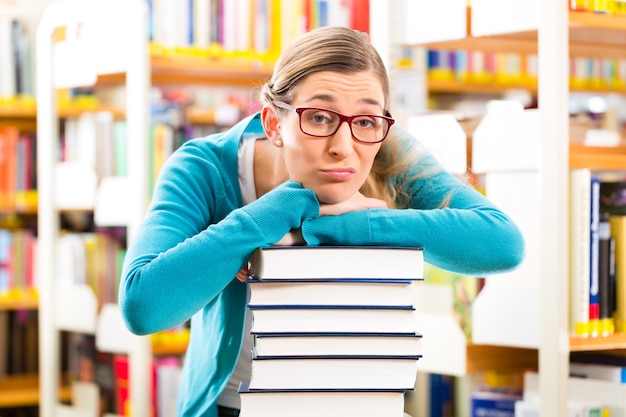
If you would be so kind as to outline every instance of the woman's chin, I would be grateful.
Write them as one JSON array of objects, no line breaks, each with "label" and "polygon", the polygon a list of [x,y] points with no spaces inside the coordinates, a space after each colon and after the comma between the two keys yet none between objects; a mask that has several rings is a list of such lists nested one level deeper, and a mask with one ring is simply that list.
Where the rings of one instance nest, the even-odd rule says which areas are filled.
[{"label": "woman's chin", "polygon": [[332,192],[328,190],[321,191],[315,191],[319,202],[322,204],[337,204],[346,201],[355,193],[349,194],[344,191],[342,192]]}]

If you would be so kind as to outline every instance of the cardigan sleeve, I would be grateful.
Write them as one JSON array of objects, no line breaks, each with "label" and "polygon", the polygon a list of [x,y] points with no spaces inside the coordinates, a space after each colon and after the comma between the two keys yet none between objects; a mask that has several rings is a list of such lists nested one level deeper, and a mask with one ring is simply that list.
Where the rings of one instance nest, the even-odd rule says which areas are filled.
[{"label": "cardigan sleeve", "polygon": [[319,204],[313,192],[294,182],[287,182],[248,205],[240,208],[238,193],[233,191],[237,184],[236,175],[227,175],[228,167],[221,164],[219,156],[194,146],[184,146],[167,161],[157,182],[152,204],[128,249],[122,274],[119,297],[122,314],[130,330],[138,334],[146,334],[168,329],[185,321],[209,303],[231,283],[237,273],[246,263],[256,248],[274,243],[292,229],[298,228],[305,219],[319,216]]},{"label": "cardigan sleeve", "polygon": [[[328,216],[306,220],[302,227],[304,239],[308,245],[390,245],[423,247],[426,261],[444,269],[463,274],[481,276],[503,272],[513,269],[522,262],[525,252],[524,240],[521,231],[507,215],[496,207],[484,196],[443,169],[438,167],[434,174],[418,178],[412,185],[412,207],[404,209],[373,209],[336,216]],[[431,169],[438,164],[432,155],[427,154],[419,160],[419,164],[427,164]],[[444,208],[440,208],[445,200]]]}]

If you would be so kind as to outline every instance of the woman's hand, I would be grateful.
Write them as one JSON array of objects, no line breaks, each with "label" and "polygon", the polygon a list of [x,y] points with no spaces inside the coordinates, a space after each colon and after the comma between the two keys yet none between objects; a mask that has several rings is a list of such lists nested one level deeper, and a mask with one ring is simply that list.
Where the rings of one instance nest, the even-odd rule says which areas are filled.
[{"label": "woman's hand", "polygon": [[388,208],[386,202],[379,199],[366,197],[359,192],[358,192],[349,199],[336,204],[320,204],[320,216],[334,216],[352,212],[365,210],[373,208]]},{"label": "woman's hand", "polygon": [[237,279],[242,282],[246,282],[250,272],[249,264],[246,264],[236,275],[236,279]]},{"label": "woman's hand", "polygon": [[275,243],[275,245],[280,246],[297,246],[306,245],[302,236],[301,229],[293,229],[285,235],[282,239]]}]

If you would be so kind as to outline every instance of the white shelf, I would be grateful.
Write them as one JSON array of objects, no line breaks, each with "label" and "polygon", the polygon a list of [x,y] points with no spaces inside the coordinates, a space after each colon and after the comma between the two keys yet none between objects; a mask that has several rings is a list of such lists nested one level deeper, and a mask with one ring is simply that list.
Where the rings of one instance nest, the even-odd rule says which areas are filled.
[{"label": "white shelf", "polygon": [[[118,307],[107,304],[99,311],[95,295],[88,286],[75,284],[67,278],[75,268],[66,262],[74,259],[59,257],[60,211],[93,210],[101,225],[127,225],[127,241],[131,240],[144,215],[147,201],[147,155],[150,77],[148,43],[148,8],[143,0],[111,0],[105,1],[59,0],[49,4],[39,22],[37,33],[37,104],[38,188],[39,197],[38,218],[38,280],[40,287],[40,397],[39,412],[42,417],[88,417],[97,415],[97,387],[89,384],[73,386],[72,407],[58,403],[60,331],[67,330],[95,334],[98,348],[104,351],[129,354],[130,393],[134,416],[147,416],[151,414],[151,372],[150,368],[151,352],[148,337],[134,336],[125,328]],[[129,142],[128,147],[128,179],[104,179],[102,188],[98,190],[98,179],[91,164],[60,163],[57,159],[59,140],[59,113],[57,107],[57,89],[94,84],[100,75],[125,72],[126,113]],[[116,206],[105,204],[102,199],[111,197]],[[64,39],[59,40],[58,29],[63,29]],[[51,273],[65,270],[68,274]]]},{"label": "white shelf", "polygon": [[423,336],[422,344],[423,348],[423,358],[418,361],[418,371],[461,376],[467,373],[467,338],[453,315],[453,292],[451,286],[438,284],[428,284],[423,282],[414,284],[414,304],[416,308],[416,318],[418,325],[418,330]]},{"label": "white shelf", "polygon": [[100,351],[119,354],[129,354],[131,350],[134,336],[130,332],[125,325],[118,304],[108,303],[103,305],[98,316],[96,328],[96,348]]},{"label": "white shelf", "polygon": [[[482,340],[500,341],[509,347],[509,343],[521,344],[521,340],[514,340],[510,331],[503,335],[496,334],[502,329],[487,317],[501,314],[513,330],[523,330],[539,347],[541,414],[547,416],[565,415],[568,396],[566,384],[569,352],[567,319],[568,315],[568,250],[567,214],[568,128],[568,75],[570,40],[567,4],[561,0],[538,1],[504,0],[474,0],[472,4],[471,33],[461,42],[450,41],[422,46],[438,48],[476,49],[538,53],[540,57],[538,94],[541,114],[538,130],[538,161],[535,172],[527,171],[520,178],[536,175],[535,187],[529,196],[526,189],[516,191],[523,199],[521,207],[536,215],[534,224],[522,229],[526,237],[531,262],[539,266],[534,274],[526,272],[518,278],[512,277],[509,282],[498,282],[499,276],[490,279],[474,306],[473,332]],[[591,40],[588,32],[581,41],[592,41],[585,50],[595,56],[608,50],[601,42],[610,43],[614,36]],[[511,212],[509,206],[493,201],[516,220],[525,216],[519,210]],[[530,305],[514,304],[516,289]],[[532,314],[527,321],[519,319],[525,313]],[[613,48],[615,54],[623,54],[623,49]],[[511,182],[509,188],[517,188],[517,183]],[[505,141],[510,135],[503,135],[499,140]],[[428,2],[419,2],[426,7],[431,7]],[[416,16],[406,16],[406,20],[410,21]],[[531,208],[527,207],[527,201],[533,201]],[[514,201],[512,194],[505,201]]]},{"label": "white shelf", "polygon": [[92,290],[88,285],[84,284],[63,283],[57,286],[56,295],[55,328],[59,330],[95,334],[97,318],[97,313],[98,307],[96,298]]},{"label": "white shelf", "polygon": [[129,213],[131,213],[132,195],[132,184],[130,178],[125,177],[110,176],[112,177],[106,177],[101,180],[95,196],[94,221],[97,226],[109,227],[114,226],[127,226],[129,223]]},{"label": "white shelf", "polygon": [[94,169],[84,164],[69,162],[61,162],[56,164],[54,175],[56,192],[55,197],[55,207],[59,210],[72,211],[70,210],[91,211],[94,207],[95,199],[98,180]]}]

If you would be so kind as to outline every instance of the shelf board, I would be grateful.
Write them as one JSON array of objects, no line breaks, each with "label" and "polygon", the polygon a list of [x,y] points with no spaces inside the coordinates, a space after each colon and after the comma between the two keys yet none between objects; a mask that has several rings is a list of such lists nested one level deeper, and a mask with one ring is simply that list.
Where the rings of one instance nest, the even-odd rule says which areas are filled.
[{"label": "shelf board", "polygon": [[[259,86],[271,77],[274,64],[263,60],[240,58],[224,59],[218,58],[185,56],[152,56],[151,61],[151,85],[176,84],[212,84],[247,87]],[[124,78],[125,74],[112,74],[98,77],[98,85],[119,84]]]},{"label": "shelf board", "polygon": [[[615,59],[626,58],[626,16],[604,15],[587,12],[569,12],[569,24],[570,56],[609,58]],[[425,47],[431,48],[479,50],[491,52],[513,52],[525,54],[537,54],[537,30],[520,32],[477,37],[469,36],[460,40],[437,42],[426,44]]]},{"label": "shelf board", "polygon": [[152,343],[152,352],[154,356],[180,356],[185,354],[188,344],[186,343]]},{"label": "shelf board", "polygon": [[483,345],[468,344],[467,349],[467,373],[478,372],[496,369],[501,370],[509,369],[538,368],[538,350],[536,349]]},{"label": "shelf board", "polygon": [[626,333],[616,333],[612,335],[600,337],[590,337],[586,338],[578,337],[570,337],[570,352],[585,351],[591,351],[614,350],[619,349],[623,350],[626,349]]},{"label": "shelf board", "polygon": [[[39,379],[37,374],[22,375],[8,376],[0,378],[0,408],[34,406],[38,406],[40,397],[39,392]],[[59,396],[62,401],[67,401],[71,398],[70,387],[61,387]]]},{"label": "shelf board", "polygon": [[39,304],[39,299],[37,295],[29,292],[29,293],[17,295],[4,295],[0,294],[0,311],[14,310],[27,309],[37,309]]},{"label": "shelf board", "polygon": [[571,143],[570,147],[569,164],[570,168],[588,168],[594,170],[623,170],[626,166],[626,145],[622,145],[615,147],[594,147],[588,146],[578,143]]},{"label": "shelf board", "polygon": [[427,80],[427,91],[435,93],[457,93],[461,94],[465,93],[476,94],[501,94],[513,90],[519,90],[521,89],[529,91],[535,95],[537,91],[537,86],[513,85],[509,86],[495,83],[487,83],[483,84],[475,83],[469,83],[453,80]]},{"label": "shelf board", "polygon": [[[17,126],[18,128],[22,125],[31,126],[36,126],[33,122],[37,116],[36,104],[33,103],[28,105],[14,104],[0,104],[0,127],[5,126]],[[86,111],[111,111],[116,119],[120,119],[125,117],[125,112],[121,109],[108,106],[88,106],[71,104],[69,105],[61,105],[58,109],[60,118],[77,117]]]}]

